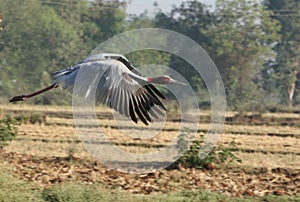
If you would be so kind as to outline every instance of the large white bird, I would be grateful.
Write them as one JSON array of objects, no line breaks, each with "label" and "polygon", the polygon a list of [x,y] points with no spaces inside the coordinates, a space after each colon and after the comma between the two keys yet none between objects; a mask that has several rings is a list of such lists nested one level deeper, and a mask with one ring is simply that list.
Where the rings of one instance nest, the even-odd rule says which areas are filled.
[{"label": "large white bird", "polygon": [[[29,94],[16,96],[11,99],[10,102],[23,101],[52,89],[56,88],[60,86],[64,89],[68,90],[72,92],[74,87],[76,78],[81,68],[89,68],[87,69],[83,69],[91,73],[88,77],[92,76],[96,78],[85,78],[78,81],[77,86],[81,86],[85,89],[89,89],[89,86],[96,85],[96,90],[94,94],[96,103],[100,103],[109,106],[121,114],[130,118],[137,123],[139,118],[144,124],[148,125],[148,122],[152,122],[153,117],[157,118],[158,116],[159,110],[153,110],[153,106],[156,105],[163,110],[167,110],[166,109],[159,99],[166,99],[152,84],[177,84],[186,85],[186,84],[175,80],[166,75],[164,76],[150,78],[148,77],[144,77],[130,64],[127,58],[120,54],[106,53],[103,53],[89,56],[77,65],[52,73],[53,84],[36,92]],[[89,90],[87,90],[84,96],[88,99],[93,97],[93,95],[89,95]],[[93,83],[93,81],[97,81],[97,83]]]}]

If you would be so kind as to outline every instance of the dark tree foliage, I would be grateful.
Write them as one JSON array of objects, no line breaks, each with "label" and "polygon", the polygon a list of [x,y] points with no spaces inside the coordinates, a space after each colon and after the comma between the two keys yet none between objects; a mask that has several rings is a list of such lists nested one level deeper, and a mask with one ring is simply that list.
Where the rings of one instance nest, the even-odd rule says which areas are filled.
[{"label": "dark tree foliage", "polygon": [[[108,1],[95,1],[95,2],[80,0],[76,1],[70,0],[56,1],[58,0],[46,1],[20,1],[22,0],[10,1],[0,0],[0,14],[4,16],[4,29],[0,36],[0,57],[1,55],[0,66],[1,71],[0,80],[0,91],[2,100],[6,102],[11,95],[20,94],[36,90],[47,85],[51,82],[49,74],[55,71],[75,64],[84,58],[88,53],[102,42],[110,37],[120,33],[124,30],[123,23],[125,19],[124,4],[117,1],[105,3]],[[66,93],[62,91],[57,91],[38,97],[28,103],[53,104],[59,104],[70,103],[71,96],[66,96]]]},{"label": "dark tree foliage", "polygon": [[264,2],[268,9],[275,13],[271,17],[279,21],[281,26],[280,33],[282,40],[274,46],[274,51],[277,53],[276,60],[268,63],[269,70],[268,75],[270,79],[267,80],[268,86],[270,82],[274,83],[276,87],[272,89],[277,95],[280,99],[281,103],[287,104],[291,107],[295,104],[300,104],[300,87],[299,83],[300,71],[300,33],[299,35],[300,25],[299,15],[300,7],[300,1],[296,0],[288,0],[284,1],[276,0],[265,0]]}]

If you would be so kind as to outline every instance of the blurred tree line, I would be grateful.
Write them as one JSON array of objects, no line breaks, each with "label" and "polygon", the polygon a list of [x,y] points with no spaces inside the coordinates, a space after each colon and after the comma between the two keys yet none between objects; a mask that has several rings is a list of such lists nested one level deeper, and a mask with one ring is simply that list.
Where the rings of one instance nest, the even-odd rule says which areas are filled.
[{"label": "blurred tree line", "polygon": [[[2,25],[4,29],[0,34],[0,100],[3,104],[13,95],[36,90],[47,85],[51,82],[50,73],[75,64],[84,58],[90,51],[109,38],[126,31],[141,28],[155,27],[169,29],[188,36],[202,46],[210,55],[218,68],[223,79],[226,91],[229,109],[244,111],[253,110],[262,110],[272,106],[281,105],[293,107],[300,104],[300,63],[300,31],[300,0],[266,0],[262,1],[252,0],[217,0],[214,9],[196,0],[184,1],[180,6],[174,6],[170,12],[164,13],[159,8],[159,4],[155,3],[156,11],[151,17],[146,12],[140,15],[126,15],[126,2],[118,0],[107,1],[103,0],[16,0],[12,1],[0,0],[0,14],[3,18]],[[133,64],[137,66],[147,64],[159,64],[168,65],[180,73],[190,81],[198,96],[200,106],[209,105],[209,96],[201,78],[190,65],[180,58],[173,55],[152,50],[153,51],[138,51],[128,55]],[[71,96],[62,91],[54,91],[34,99],[31,103],[40,104],[66,104],[71,102]]]}]

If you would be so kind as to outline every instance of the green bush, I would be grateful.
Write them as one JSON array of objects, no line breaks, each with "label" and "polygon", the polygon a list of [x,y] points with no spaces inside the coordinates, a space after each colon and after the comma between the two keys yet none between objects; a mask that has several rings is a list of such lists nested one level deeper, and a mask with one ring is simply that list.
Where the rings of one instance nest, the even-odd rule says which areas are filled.
[{"label": "green bush", "polygon": [[[218,145],[214,146],[210,145],[205,145],[204,137],[202,136],[198,139],[193,141],[190,145],[188,150],[177,160],[176,164],[179,164],[184,167],[191,168],[196,168],[200,169],[207,168],[212,168],[216,164],[221,165],[219,164],[230,163],[239,163],[242,161],[231,151],[236,151],[237,149],[236,144],[234,140],[232,140],[229,146],[230,147],[226,147]],[[186,134],[181,134],[179,137],[178,143],[179,147],[179,152],[183,151],[183,149],[187,147],[187,142],[185,138]],[[209,148],[211,147],[209,146],[213,147],[211,151],[210,153],[203,158],[200,157],[200,152],[203,151],[204,147]]]},{"label": "green bush", "polygon": [[20,112],[22,113],[14,114],[10,114],[6,115],[11,119],[13,119],[19,124],[42,124],[46,123],[46,115],[44,113],[36,112],[31,113],[25,112]]},{"label": "green bush", "polygon": [[7,145],[7,142],[12,140],[16,138],[17,130],[17,128],[15,126],[15,121],[13,119],[9,118],[3,118],[5,119],[0,119],[0,149]]}]

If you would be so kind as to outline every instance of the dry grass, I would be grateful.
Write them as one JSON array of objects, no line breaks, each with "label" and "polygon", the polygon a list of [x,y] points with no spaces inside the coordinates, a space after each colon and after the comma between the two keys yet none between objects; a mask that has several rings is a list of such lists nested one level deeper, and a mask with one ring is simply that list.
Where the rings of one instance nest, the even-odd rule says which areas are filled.
[{"label": "dry grass", "polygon": [[[226,146],[234,139],[239,149],[242,149],[238,153],[242,160],[244,165],[261,166],[300,168],[300,131],[300,127],[296,126],[266,126],[244,125],[225,125],[223,130],[224,134],[220,136],[218,144]],[[18,127],[18,139],[5,148],[9,152],[15,152],[39,156],[56,156],[63,157],[71,154],[81,158],[91,158],[81,143],[74,126],[74,119],[68,118],[51,117],[46,117],[46,123],[42,124],[23,124]],[[121,144],[120,148],[133,153],[144,153],[157,151],[156,145],[164,145],[168,146],[175,138],[178,134],[178,130],[181,124],[177,122],[166,122],[163,126],[163,130],[159,130],[161,126],[153,124],[150,130],[145,130],[146,126],[140,125],[138,129],[133,127],[134,125],[130,122],[120,122],[125,128],[119,129],[115,120],[101,119],[99,123],[103,130],[105,137],[117,144]],[[4,112],[8,110],[19,111],[27,110],[31,112],[54,112],[59,114],[72,113],[72,107],[42,106],[12,105],[0,106],[0,110]],[[293,114],[279,114],[269,113],[262,116],[291,117],[298,117]],[[209,124],[199,124],[198,128],[201,132],[200,134],[204,135],[206,130],[209,128]],[[112,110],[98,106],[97,111],[106,113]],[[201,111],[201,115],[208,115],[209,111]],[[227,116],[233,116],[236,112],[227,112]],[[193,128],[187,122],[186,126]],[[277,136],[281,134],[288,137]],[[151,145],[145,148],[145,144]],[[270,134],[276,134],[272,137]],[[82,120],[83,123],[87,120]]]},{"label": "dry grass", "polygon": [[257,136],[249,135],[229,134],[225,134],[220,137],[220,138],[218,142],[219,144],[226,145],[230,144],[230,142],[234,139],[235,142],[238,148],[249,150],[268,151],[276,153],[277,152],[286,153],[290,152],[291,153],[300,153],[300,139],[296,138],[289,137],[285,137]]},{"label": "dry grass", "polygon": [[237,153],[238,157],[242,159],[243,161],[243,165],[256,168],[284,168],[296,169],[300,169],[300,156],[298,155],[291,154],[287,155],[277,154],[266,153],[268,154],[253,152],[255,153],[246,153],[241,152]]}]

